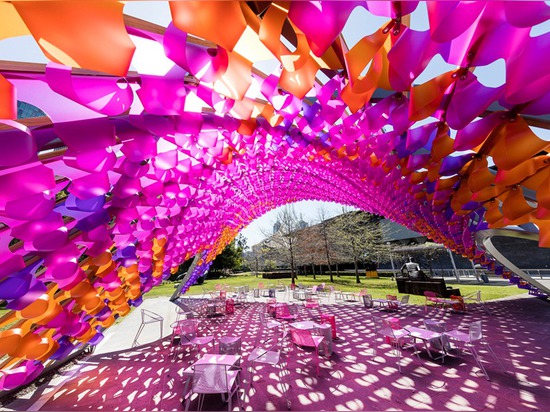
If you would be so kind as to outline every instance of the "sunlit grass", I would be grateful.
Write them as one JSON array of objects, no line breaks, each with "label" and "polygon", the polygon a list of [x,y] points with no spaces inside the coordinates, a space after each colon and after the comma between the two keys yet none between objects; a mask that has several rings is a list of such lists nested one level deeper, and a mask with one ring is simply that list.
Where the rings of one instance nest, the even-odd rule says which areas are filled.
[{"label": "sunlit grass", "polygon": [[[400,296],[404,295],[398,293],[396,282],[390,278],[366,278],[363,274],[360,285],[356,283],[355,276],[347,275],[339,277],[334,276],[334,288],[338,290],[356,292],[366,288],[374,298],[381,298],[389,294]],[[230,287],[247,285],[252,289],[257,287],[260,282],[266,287],[280,283],[290,286],[290,279],[264,279],[251,273],[236,275],[220,279],[206,279],[203,285],[193,285],[186,294],[191,295],[202,295],[205,291],[214,290],[217,284],[222,284]],[[462,296],[481,289],[483,300],[497,299],[509,296],[525,294],[527,291],[508,284],[499,279],[500,281],[487,284],[459,284],[455,282],[447,282],[447,286],[460,289]],[[178,283],[166,283],[155,288],[143,297],[150,298],[164,296],[172,296]],[[307,287],[324,283],[328,286],[330,284],[328,275],[317,275],[315,280],[311,275],[301,276],[296,280],[296,284],[302,284]],[[417,304],[424,304],[425,300],[423,296],[410,296],[410,303]],[[474,279],[469,277],[470,282]]]}]

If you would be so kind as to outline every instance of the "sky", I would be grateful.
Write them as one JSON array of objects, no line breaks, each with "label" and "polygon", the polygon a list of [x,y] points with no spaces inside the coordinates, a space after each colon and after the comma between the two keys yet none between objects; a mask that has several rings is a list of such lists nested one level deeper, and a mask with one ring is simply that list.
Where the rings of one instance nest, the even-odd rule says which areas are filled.
[{"label": "sky", "polygon": [[[21,36],[0,41],[0,60],[22,61],[42,63],[47,63],[47,60],[31,36]],[[389,19],[375,16],[358,6],[351,14],[342,32],[349,48],[356,44],[361,38],[374,32]],[[125,13],[166,27],[171,20],[168,2],[144,1],[126,2],[124,9]],[[295,209],[298,215],[302,214],[305,221],[309,223],[318,221],[318,208],[324,207],[328,218],[342,213],[342,206],[335,203],[312,201],[303,201],[295,204]],[[265,237],[262,232],[270,231],[275,221],[279,209],[275,209],[252,222],[242,233],[247,239],[247,244],[251,246],[261,241]],[[497,87],[505,83],[505,72],[504,61],[497,61],[485,67],[476,67],[475,73],[482,84],[489,87]],[[444,62],[440,56],[436,56],[414,83],[421,84],[442,73],[457,68]],[[411,27],[416,30],[426,31],[429,27],[425,2],[420,4],[411,16]],[[533,28],[531,32],[533,37],[550,31],[550,20]],[[270,71],[273,67],[278,66],[278,62],[265,61],[258,65],[259,70]],[[534,132],[541,138],[550,141],[550,131],[534,128]]]},{"label": "sky", "polygon": [[[296,215],[309,224],[314,224],[319,223],[319,211],[322,207],[325,212],[325,217],[330,218],[342,213],[343,209],[342,205],[332,202],[310,201],[300,201],[293,204]],[[273,226],[277,219],[277,214],[285,207],[282,206],[267,213],[255,220],[240,233],[247,238],[247,245],[252,246],[263,240],[266,236],[265,234],[271,234]],[[346,205],[346,212],[353,209]]]}]

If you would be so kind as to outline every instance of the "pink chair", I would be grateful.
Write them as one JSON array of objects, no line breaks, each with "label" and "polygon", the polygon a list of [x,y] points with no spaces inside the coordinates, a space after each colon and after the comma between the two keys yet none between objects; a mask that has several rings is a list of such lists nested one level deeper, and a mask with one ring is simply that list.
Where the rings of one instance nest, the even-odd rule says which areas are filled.
[{"label": "pink chair", "polygon": [[[304,303],[304,308],[307,315],[306,315],[310,320],[318,322],[321,316],[321,308],[320,304],[317,300],[313,299],[307,299]],[[313,313],[315,309],[316,313]]]},{"label": "pink chair", "polygon": [[303,329],[291,328],[290,330],[291,338],[292,342],[298,346],[303,347],[311,347],[315,348],[316,358],[316,367],[317,375],[319,375],[319,345],[323,342],[324,338],[323,336],[312,335],[311,330]]},{"label": "pink chair", "polygon": [[360,292],[355,294],[355,295],[360,302],[362,298],[362,296],[363,296],[367,294],[368,294],[368,290],[366,289],[361,289]]},{"label": "pink chair", "polygon": [[424,291],[425,301],[425,313],[427,310],[430,302],[432,302],[433,303],[435,308],[441,303],[440,298],[435,292],[429,291]]},{"label": "pink chair", "polygon": [[[400,361],[402,357],[402,350],[405,339],[408,339],[412,341],[412,345],[415,350],[415,354],[420,362],[420,358],[416,346],[416,340],[410,336],[409,330],[403,329],[394,329],[388,320],[373,315],[372,319],[376,336],[383,337],[386,342],[390,344],[394,353],[397,353],[397,362],[399,373],[401,373],[401,365]],[[374,355],[376,355],[376,350],[374,350]]]},{"label": "pink chair", "polygon": [[278,319],[287,320],[291,321],[296,319],[297,318],[296,309],[295,305],[291,304],[292,305],[281,305],[276,307],[276,318]]},{"label": "pink chair", "polygon": [[[477,344],[483,344],[487,352],[491,354],[498,365],[506,372],[506,369],[487,341],[485,339],[483,335],[481,321],[474,321],[469,326],[468,332],[463,332],[456,329],[444,332],[445,337],[456,343],[462,343],[464,349],[468,349],[474,358],[478,366],[482,371],[488,381],[490,380],[489,376],[482,362],[481,357],[476,348]],[[460,349],[457,347],[459,354],[460,356]]]},{"label": "pink chair", "polygon": [[[287,352],[286,347],[286,342],[287,332],[286,328],[282,327],[281,328],[275,329],[272,337],[263,342],[261,346],[255,347],[249,354],[248,358],[250,377],[249,388],[253,386],[254,378],[256,374],[256,365],[259,364],[270,365],[278,368],[278,376],[283,396],[286,396],[286,387],[290,385],[284,383],[284,368],[281,361],[282,356]],[[290,401],[287,397],[287,404],[289,411],[291,408]],[[270,346],[265,346],[266,342],[271,342]]]},{"label": "pink chair", "polygon": [[[185,406],[185,411],[189,410],[192,394],[198,394],[198,410],[202,410],[204,402],[205,395],[210,394],[220,394],[224,403],[227,395],[228,411],[232,411],[232,396],[237,393],[240,386],[239,378],[240,368],[233,365],[215,364],[200,364],[192,366],[193,374],[191,393],[187,399]],[[240,402],[240,397],[237,396],[239,404],[239,410],[241,409]]]},{"label": "pink chair", "polygon": [[399,305],[397,300],[397,296],[393,295],[386,295],[387,303],[387,310],[396,311],[399,309]]},{"label": "pink chair", "polygon": [[[196,348],[200,351],[200,347],[208,344],[213,341],[214,337],[212,335],[206,336],[198,336],[198,319],[187,319],[177,322],[177,328],[180,335],[180,339],[178,345],[180,347],[188,347],[192,350]],[[178,352],[175,351],[174,350],[174,358]]]}]

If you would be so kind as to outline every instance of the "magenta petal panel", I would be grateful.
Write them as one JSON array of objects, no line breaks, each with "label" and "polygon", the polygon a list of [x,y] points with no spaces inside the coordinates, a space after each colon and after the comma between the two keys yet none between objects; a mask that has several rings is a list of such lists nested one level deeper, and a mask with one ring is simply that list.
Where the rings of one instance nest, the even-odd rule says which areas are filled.
[{"label": "magenta petal panel", "polygon": [[[0,319],[0,347],[5,347],[4,335],[21,345],[5,355],[0,373],[0,390],[23,386],[54,361],[62,360],[75,349],[103,341],[104,330],[142,303],[145,294],[166,280],[182,279],[181,264],[196,257],[196,265],[183,279],[182,294],[209,271],[214,260],[253,220],[280,206],[302,200],[320,200],[342,204],[383,216],[498,274],[510,274],[475,242],[480,231],[510,226],[538,237],[540,247],[550,247],[550,188],[548,174],[550,95],[550,33],[543,33],[550,7],[545,2],[455,1],[369,1],[213,2],[156,2],[177,19],[161,25],[122,12],[122,4],[80,2],[73,8],[58,2],[45,20],[46,5],[10,6],[10,20],[0,13],[0,34],[8,38],[19,16],[37,43],[53,60],[47,64],[0,60],[0,150],[0,298],[9,312]],[[131,51],[120,56],[110,55],[117,50]],[[111,71],[118,59],[126,63]]]}]

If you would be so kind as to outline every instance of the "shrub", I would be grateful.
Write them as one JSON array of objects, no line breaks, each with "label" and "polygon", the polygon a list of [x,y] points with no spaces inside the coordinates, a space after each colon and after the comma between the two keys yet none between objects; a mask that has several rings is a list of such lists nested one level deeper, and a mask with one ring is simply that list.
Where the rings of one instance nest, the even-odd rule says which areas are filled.
[{"label": "shrub", "polygon": [[269,273],[264,273],[262,274],[262,278],[267,279],[278,279],[291,278],[291,272],[267,272]]}]

